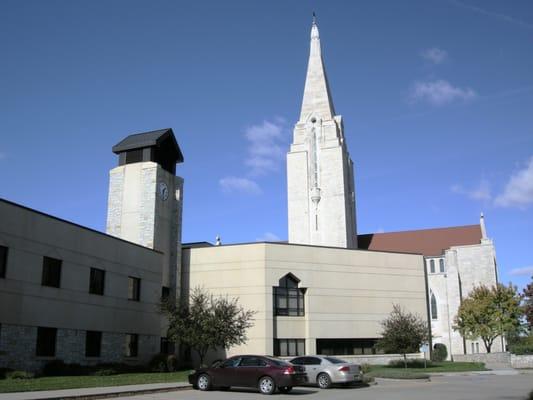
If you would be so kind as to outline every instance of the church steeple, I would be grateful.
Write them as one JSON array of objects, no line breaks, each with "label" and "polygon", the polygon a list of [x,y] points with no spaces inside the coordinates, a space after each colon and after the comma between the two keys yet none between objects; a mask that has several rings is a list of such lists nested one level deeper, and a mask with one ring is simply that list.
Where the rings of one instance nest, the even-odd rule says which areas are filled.
[{"label": "church steeple", "polygon": [[335,114],[324,65],[321,53],[320,37],[315,15],[313,12],[313,20],[311,29],[310,48],[309,58],[304,93],[300,117],[300,121],[306,121],[312,113],[323,119],[332,119]]},{"label": "church steeple", "polygon": [[308,66],[300,117],[294,128],[293,141],[287,157],[288,213],[289,243],[294,243],[352,248],[357,248],[355,210],[355,198],[353,164],[350,158],[344,136],[342,117],[335,114],[321,52],[320,38],[315,16],[313,15]]}]

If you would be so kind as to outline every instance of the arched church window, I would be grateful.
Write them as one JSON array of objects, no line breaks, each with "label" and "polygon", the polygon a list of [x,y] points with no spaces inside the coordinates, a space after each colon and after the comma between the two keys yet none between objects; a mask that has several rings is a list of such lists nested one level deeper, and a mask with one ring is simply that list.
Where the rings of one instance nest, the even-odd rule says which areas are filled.
[{"label": "arched church window", "polygon": [[434,320],[438,319],[437,303],[435,295],[431,291],[430,302],[431,318]]},{"label": "arched church window", "polygon": [[440,272],[443,273],[445,272],[444,263],[444,259],[440,258],[442,259],[439,259],[439,262]]},{"label": "arched church window", "polygon": [[302,316],[305,314],[304,297],[306,289],[299,287],[299,279],[290,273],[279,279],[279,286],[273,288],[274,290],[274,314],[280,316]]},{"label": "arched church window", "polygon": [[430,262],[430,271],[431,273],[435,273],[435,264],[434,259],[431,259]]}]

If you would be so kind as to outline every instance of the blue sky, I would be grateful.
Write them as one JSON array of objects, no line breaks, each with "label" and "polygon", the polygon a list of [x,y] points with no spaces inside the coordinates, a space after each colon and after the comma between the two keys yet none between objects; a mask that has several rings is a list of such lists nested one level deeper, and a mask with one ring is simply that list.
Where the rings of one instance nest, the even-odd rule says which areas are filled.
[{"label": "blue sky", "polygon": [[294,1],[84,1],[1,1],[0,9],[0,197],[100,230],[105,230],[108,172],[118,162],[110,148],[128,134],[172,126],[186,158],[177,173],[185,178],[183,232],[185,241],[213,240],[219,233],[224,243],[287,238],[285,155],[300,108],[308,54],[311,11],[317,11],[322,47],[336,111],[344,117],[346,139],[356,167],[357,214],[360,233],[472,224],[477,223],[481,211],[485,212],[488,234],[495,240],[501,281],[524,285],[533,273],[533,5],[530,1]]}]

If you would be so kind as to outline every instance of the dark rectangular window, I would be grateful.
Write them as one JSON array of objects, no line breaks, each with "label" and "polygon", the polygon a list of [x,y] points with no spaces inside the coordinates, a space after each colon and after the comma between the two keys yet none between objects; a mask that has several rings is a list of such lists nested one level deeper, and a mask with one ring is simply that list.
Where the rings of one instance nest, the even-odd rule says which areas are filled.
[{"label": "dark rectangular window", "polygon": [[85,353],[86,357],[100,357],[101,351],[102,332],[94,331],[86,331],[86,340]]},{"label": "dark rectangular window", "polygon": [[280,316],[305,316],[304,299],[304,289],[298,288],[294,288],[274,287],[275,315]]},{"label": "dark rectangular window", "polygon": [[136,334],[126,334],[126,357],[137,357],[138,355],[138,335]]},{"label": "dark rectangular window", "polygon": [[42,285],[45,286],[55,287],[59,288],[60,286],[61,274],[62,260],[44,256],[43,258],[42,279]]},{"label": "dark rectangular window", "polygon": [[90,272],[90,276],[89,293],[93,294],[102,295],[104,294],[105,278],[105,271],[100,269],[95,268],[91,268]]},{"label": "dark rectangular window", "polygon": [[445,272],[444,261],[444,259],[439,259],[439,264],[440,272],[443,273]]},{"label": "dark rectangular window", "polygon": [[0,278],[5,278],[6,274],[7,266],[7,262],[8,248],[4,246],[0,246]]},{"label": "dark rectangular window", "polygon": [[175,347],[174,342],[170,340],[167,338],[162,337],[160,343],[160,353],[163,354],[174,354],[175,352]]},{"label": "dark rectangular window", "polygon": [[38,327],[37,333],[36,356],[45,357],[55,357],[56,343],[57,329],[55,328]]},{"label": "dark rectangular window", "polygon": [[163,286],[162,289],[161,299],[164,300],[168,299],[168,298],[170,295],[170,288],[165,286]]},{"label": "dark rectangular window", "polygon": [[305,355],[305,339],[274,339],[274,356],[298,356]]},{"label": "dark rectangular window", "polygon": [[304,296],[306,292],[306,288],[299,288],[299,280],[291,273],[289,273],[279,280],[279,286],[273,288],[274,294],[274,315],[281,316],[301,316],[305,315]]},{"label": "dark rectangular window", "polygon": [[141,280],[138,278],[132,277],[128,277],[128,299],[131,300],[136,301],[140,301],[140,286]]},{"label": "dark rectangular window", "polygon": [[430,261],[430,273],[435,273],[435,262],[432,258]]},{"label": "dark rectangular window", "polygon": [[317,354],[326,355],[365,355],[378,354],[383,353],[375,348],[378,339],[368,338],[370,339],[317,339],[316,342]]}]

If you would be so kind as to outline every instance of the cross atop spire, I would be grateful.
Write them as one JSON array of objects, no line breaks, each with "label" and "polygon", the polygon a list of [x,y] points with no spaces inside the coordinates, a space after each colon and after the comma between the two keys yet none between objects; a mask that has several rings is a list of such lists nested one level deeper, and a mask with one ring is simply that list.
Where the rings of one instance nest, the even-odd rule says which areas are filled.
[{"label": "cross atop spire", "polygon": [[315,115],[323,119],[332,119],[335,114],[324,65],[321,53],[321,47],[318,26],[316,22],[316,15],[314,12],[311,30],[311,38],[309,59],[301,112],[300,119],[302,122],[308,119],[311,114]]}]

